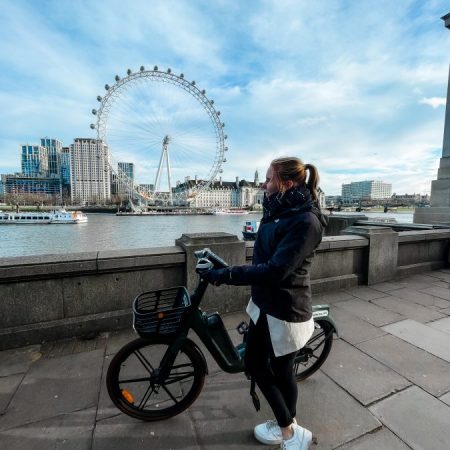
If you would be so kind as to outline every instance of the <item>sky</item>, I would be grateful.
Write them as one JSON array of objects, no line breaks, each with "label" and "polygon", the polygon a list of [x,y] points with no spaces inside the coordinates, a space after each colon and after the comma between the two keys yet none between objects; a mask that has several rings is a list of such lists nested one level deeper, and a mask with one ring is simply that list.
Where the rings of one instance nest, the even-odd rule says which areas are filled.
[{"label": "sky", "polygon": [[213,98],[225,124],[229,149],[222,176],[224,180],[253,179],[257,169],[262,180],[271,160],[280,156],[295,156],[318,167],[322,188],[327,195],[339,195],[343,183],[366,180],[381,180],[392,185],[392,193],[429,193],[441,158],[449,67],[450,34],[440,17],[450,12],[449,2],[434,0],[413,1],[371,0],[257,0],[251,1],[197,0],[97,0],[28,0],[2,0],[0,12],[0,173],[20,172],[20,144],[36,144],[45,136],[60,139],[66,147],[77,137],[96,137],[89,125],[93,121],[91,110],[98,106],[96,96],[103,95],[105,83],[114,84],[114,75],[125,76],[128,68],[136,72],[140,66],[168,68],[193,80]]}]

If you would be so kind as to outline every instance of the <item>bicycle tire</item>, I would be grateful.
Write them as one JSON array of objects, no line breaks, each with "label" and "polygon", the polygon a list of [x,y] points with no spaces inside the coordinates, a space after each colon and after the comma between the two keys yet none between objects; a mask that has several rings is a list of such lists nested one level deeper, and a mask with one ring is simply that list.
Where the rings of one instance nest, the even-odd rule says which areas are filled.
[{"label": "bicycle tire", "polygon": [[168,377],[164,383],[156,384],[156,375],[162,356],[174,339],[158,336],[151,339],[137,339],[128,343],[114,356],[108,368],[106,382],[109,396],[116,407],[121,411],[131,417],[145,421],[155,421],[168,419],[180,413],[189,407],[199,395],[203,387],[207,370],[206,364],[203,356],[192,341],[186,339],[177,355]]},{"label": "bicycle tire", "polygon": [[334,328],[328,321],[319,319],[315,321],[315,330],[313,335],[303,348],[297,353],[294,368],[295,378],[297,382],[302,381],[314,374],[323,364],[330,353],[333,341],[333,334]]}]

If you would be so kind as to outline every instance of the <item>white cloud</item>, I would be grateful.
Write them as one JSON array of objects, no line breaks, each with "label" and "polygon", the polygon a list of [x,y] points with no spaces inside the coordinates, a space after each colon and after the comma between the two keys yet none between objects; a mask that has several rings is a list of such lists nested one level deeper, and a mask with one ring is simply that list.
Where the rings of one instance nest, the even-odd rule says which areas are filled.
[{"label": "white cloud", "polygon": [[43,135],[59,137],[68,145],[75,137],[90,136],[90,110],[97,105],[95,97],[102,93],[105,82],[112,84],[115,73],[124,74],[128,67],[135,70],[141,65],[171,67],[176,73],[183,72],[205,89],[220,110],[230,139],[223,178],[232,180],[236,177],[252,179],[257,168],[262,178],[269,163],[276,156],[294,154],[319,166],[325,193],[339,193],[341,183],[369,177],[391,182],[396,192],[428,191],[439,161],[436,151],[442,143],[444,98],[448,74],[446,44],[450,39],[439,18],[447,5],[441,0],[419,5],[412,1],[396,2],[387,1],[342,2],[255,1],[249,7],[245,3],[168,1],[99,2],[63,0],[36,5],[32,2],[4,0],[0,20],[0,104],[0,173],[10,168],[13,153],[19,171],[19,154],[14,152],[21,142],[35,142]]},{"label": "white cloud", "polygon": [[445,106],[446,104],[446,98],[444,97],[435,97],[427,98],[423,97],[419,102],[421,104],[425,104],[430,106],[435,109],[439,107],[440,106]]}]

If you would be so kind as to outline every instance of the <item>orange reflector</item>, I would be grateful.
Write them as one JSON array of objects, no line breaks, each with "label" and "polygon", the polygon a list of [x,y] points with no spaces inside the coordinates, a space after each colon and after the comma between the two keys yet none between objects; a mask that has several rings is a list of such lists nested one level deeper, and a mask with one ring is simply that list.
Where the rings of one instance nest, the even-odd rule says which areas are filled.
[{"label": "orange reflector", "polygon": [[134,404],[135,401],[133,395],[127,390],[121,390],[121,393],[125,400],[131,404]]},{"label": "orange reflector", "polygon": [[158,319],[163,319],[164,317],[164,313],[163,312],[159,312],[158,315]]}]

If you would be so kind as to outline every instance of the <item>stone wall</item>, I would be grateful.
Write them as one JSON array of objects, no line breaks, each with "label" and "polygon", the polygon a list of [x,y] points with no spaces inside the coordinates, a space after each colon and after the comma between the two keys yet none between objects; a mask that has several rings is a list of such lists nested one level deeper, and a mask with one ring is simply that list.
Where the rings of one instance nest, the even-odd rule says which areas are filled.
[{"label": "stone wall", "polygon": [[[141,292],[185,284],[192,291],[196,282],[194,251],[208,246],[231,264],[250,263],[253,252],[253,243],[241,241],[235,236],[224,233],[184,235],[177,241],[177,246],[135,250],[49,255],[0,259],[0,304],[2,308],[0,319],[0,349],[74,336],[87,336],[100,331],[131,327],[131,301]],[[361,284],[371,284],[418,272],[442,267],[448,264],[448,246],[450,231],[435,230],[397,233],[389,229],[377,227],[350,227],[346,235],[325,237],[316,252],[311,274],[313,293],[345,288]],[[225,312],[243,310],[249,298],[249,287],[209,287],[202,306],[204,310]]]}]

